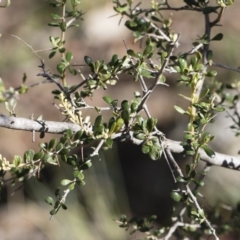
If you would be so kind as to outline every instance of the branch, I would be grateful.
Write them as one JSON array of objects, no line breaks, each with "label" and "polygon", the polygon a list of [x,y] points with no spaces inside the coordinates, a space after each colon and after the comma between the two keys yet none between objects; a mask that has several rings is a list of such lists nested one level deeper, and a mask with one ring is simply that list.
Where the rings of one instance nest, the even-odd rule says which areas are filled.
[{"label": "branch", "polygon": [[[227,155],[220,153],[215,152],[215,156],[213,157],[209,157],[203,149],[199,149],[200,159],[212,165],[224,167],[240,171],[240,157]],[[178,154],[184,153],[184,149],[180,142],[171,140],[170,139],[166,139],[163,146],[167,148],[172,152],[175,153],[180,153]]]},{"label": "branch", "polygon": [[[0,114],[0,127],[12,129],[16,130],[29,131],[44,132],[49,133],[60,134],[64,132],[65,130],[70,129],[74,132],[77,132],[81,128],[78,124],[64,122],[46,121],[33,120],[25,118],[13,117]],[[240,157],[227,155],[215,152],[215,156],[211,158],[206,154],[204,150],[200,149],[199,152],[202,161],[204,161],[212,165],[224,167],[231,169],[240,171]],[[181,146],[181,142],[168,139],[163,139],[162,144],[163,147],[170,150],[173,153],[183,154],[185,149]],[[130,139],[134,144],[139,145],[144,142],[133,137],[133,132],[130,132]],[[118,139],[123,138],[123,133],[121,132],[111,135],[112,139]]]},{"label": "branch", "polygon": [[2,127],[17,130],[30,131],[43,132],[59,134],[63,133],[65,130],[70,129],[76,132],[80,130],[80,126],[76,124],[64,122],[57,122],[51,121],[35,120],[24,118],[15,117],[7,116],[0,114],[0,127]]},{"label": "branch", "polygon": [[[198,211],[198,212],[202,217],[202,218],[205,222],[207,226],[208,226],[216,240],[220,240],[219,239],[216,234],[216,230],[214,229],[209,221],[206,217],[205,214],[200,214],[204,212],[202,208],[200,206],[197,200],[197,199],[193,193],[193,192],[190,187],[189,184],[186,184],[185,187],[189,197],[190,197]],[[169,161],[173,164],[175,170],[178,172],[179,176],[184,177],[184,176],[181,170],[175,160],[173,156],[172,155],[171,150],[168,148],[166,151],[166,156]],[[166,240],[170,238],[171,236],[168,238],[163,239]],[[169,232],[171,232],[170,230]]]},{"label": "branch", "polygon": [[211,65],[214,66],[225,69],[234,71],[240,73],[240,70],[238,66],[238,68],[234,68],[230,66],[218,63],[212,62]]}]

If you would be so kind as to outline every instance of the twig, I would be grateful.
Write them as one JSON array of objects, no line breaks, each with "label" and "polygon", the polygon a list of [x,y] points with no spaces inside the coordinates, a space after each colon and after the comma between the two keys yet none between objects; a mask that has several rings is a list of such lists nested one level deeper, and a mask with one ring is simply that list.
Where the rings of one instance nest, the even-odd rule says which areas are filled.
[{"label": "twig", "polygon": [[[192,11],[202,12],[202,8],[199,8],[195,7],[191,8],[187,6],[179,7],[173,7],[167,6],[169,7],[161,7],[157,10],[165,11]],[[156,10],[151,8],[152,9],[138,9],[137,14],[135,15],[139,15],[143,13],[150,13],[156,11]],[[129,16],[128,14],[125,15]]]},{"label": "twig", "polygon": [[173,177],[175,184],[177,181],[175,175],[169,160],[168,158],[168,154],[167,156],[165,149],[162,145],[162,142],[161,144],[163,153],[166,161],[170,170]]},{"label": "twig", "polygon": [[98,153],[105,141],[106,140],[101,140],[98,145],[93,152],[93,153],[90,154],[90,156],[91,158],[98,155],[100,153]]},{"label": "twig", "polygon": [[[56,213],[60,208],[62,205],[63,204],[65,203],[67,195],[69,194],[71,190],[68,188],[67,190],[66,188],[63,192],[65,193],[61,196],[61,198],[57,206],[57,208],[55,208]],[[53,217],[53,216],[52,214],[50,217],[50,221]]]},{"label": "twig", "polygon": [[[211,30],[209,14],[205,14],[204,16],[205,20],[205,34],[207,39],[205,40],[209,43],[210,42],[210,38]],[[203,53],[202,51],[203,57],[203,63],[204,67],[202,71],[203,73],[206,72],[207,68],[208,61],[207,56],[207,55],[209,48],[209,44],[206,44],[204,45],[203,46]],[[196,91],[196,98],[200,98],[199,97],[201,93],[202,89],[205,79],[205,75],[202,75],[202,76],[199,80],[197,84]]]},{"label": "twig", "polygon": [[221,7],[220,11],[216,19],[210,23],[210,25],[211,27],[216,26],[216,25],[221,19],[224,11],[224,7]]},{"label": "twig", "polygon": [[198,45],[194,47],[189,51],[181,55],[181,57],[183,57],[193,54],[198,51],[202,46],[203,48],[203,43],[199,43]]},{"label": "twig", "polygon": [[214,66],[225,69],[234,71],[240,73],[240,69],[238,68],[234,68],[227,65],[217,63],[213,62],[212,61],[211,65]]},{"label": "twig", "polygon": [[[203,174],[202,172],[199,178],[198,181],[202,181],[206,175],[210,170],[212,165],[208,163],[207,162],[203,170]],[[183,216],[187,209],[186,205],[180,212],[178,216],[178,219],[180,219],[180,221],[183,221]],[[199,185],[195,185],[195,186],[192,191],[195,192],[199,189],[200,186]]]},{"label": "twig", "polygon": [[187,227],[185,228],[190,227],[199,228],[202,226],[199,224],[189,224],[177,221],[177,223],[176,221],[172,227],[171,225],[171,227],[167,234],[163,239],[166,240],[170,239],[171,237],[178,227]]},{"label": "twig", "polygon": [[[142,76],[141,75],[139,76],[141,87],[143,92],[146,93],[148,89],[147,88],[146,84]],[[123,39],[123,42],[125,46],[126,50],[128,50],[128,47],[127,47],[125,39]],[[134,62],[132,57],[130,55],[129,57],[132,64],[133,66],[134,64]],[[136,72],[137,72],[135,68],[134,68]]]},{"label": "twig", "polygon": [[[208,43],[209,44],[204,44],[203,49],[203,63],[205,67],[203,70],[203,72],[205,72],[207,68],[208,61],[207,56],[209,48],[210,39],[211,33],[211,28],[215,26],[221,19],[224,9],[225,8],[221,8],[220,11],[220,12],[215,20],[211,22],[210,19],[209,14],[206,14],[204,15],[205,19],[205,31],[206,39]],[[203,77],[199,80],[198,85],[196,92],[196,96],[200,96],[203,85],[204,84],[205,76],[201,76]]]},{"label": "twig", "polygon": [[49,74],[48,70],[46,70],[44,61],[42,59],[41,61],[41,65],[37,66],[42,69],[43,72],[38,74],[37,75],[37,76],[41,76],[47,79],[48,80],[50,81],[48,82],[53,82],[58,86],[61,91],[65,93],[66,97],[68,94],[65,90],[63,86],[59,83],[58,78],[55,78]]},{"label": "twig", "polygon": [[41,76],[45,78],[51,82],[54,82],[58,87],[64,94],[71,104],[72,106],[76,108],[77,107],[75,103],[71,97],[71,93],[69,91],[65,90],[65,88],[60,84],[58,80],[59,80],[59,78],[55,78],[49,74],[48,70],[46,70],[45,65],[43,60],[41,58],[41,65],[37,66],[42,69],[43,72],[38,74],[37,75],[37,76]]},{"label": "twig", "polygon": [[170,56],[171,56],[174,49],[176,43],[178,42],[179,36],[178,37],[176,40],[173,44],[162,64],[162,65],[155,78],[155,80],[153,84],[147,91],[142,98],[140,103],[139,106],[139,110],[141,110],[144,105],[147,101],[151,94],[154,90],[155,88],[158,84],[159,79],[160,75],[164,72],[164,70],[167,65],[169,61]]},{"label": "twig", "polygon": [[25,44],[26,46],[30,48],[35,55],[42,61],[42,59],[33,48],[33,47],[26,42],[22,39],[19,37],[15,35],[10,35],[16,38]]},{"label": "twig", "polygon": [[158,27],[153,23],[146,17],[144,17],[144,19],[146,22],[150,22],[152,28],[153,27],[157,32],[159,32],[161,36],[162,34],[162,37],[161,38],[166,40],[167,42],[171,42],[172,40]]}]

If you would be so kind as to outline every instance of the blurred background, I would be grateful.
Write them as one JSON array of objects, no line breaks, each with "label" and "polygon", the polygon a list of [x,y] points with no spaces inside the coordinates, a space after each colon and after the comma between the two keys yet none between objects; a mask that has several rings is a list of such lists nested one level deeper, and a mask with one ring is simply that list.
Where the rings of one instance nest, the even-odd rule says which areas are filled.
[{"label": "blurred background", "polygon": [[[61,178],[68,178],[72,174],[68,166],[62,165],[61,169],[49,167],[43,171],[43,183],[31,179],[22,185],[11,187],[7,185],[4,189],[5,193],[0,206],[0,239],[60,239],[108,240],[135,239],[142,236],[130,236],[128,232],[120,228],[114,220],[119,218],[122,213],[128,216],[149,216],[155,213],[158,217],[158,223],[162,225],[168,224],[172,209],[171,190],[177,188],[173,181],[171,174],[164,159],[153,161],[141,153],[140,148],[126,143],[119,143],[110,151],[101,153],[101,160],[95,158],[92,168],[85,172],[86,186],[79,188],[70,193],[66,203],[68,211],[61,210],[50,222],[49,217],[50,206],[43,201],[46,196],[54,197],[54,190],[60,186]],[[27,84],[37,83],[44,79],[36,76],[40,71],[38,67],[39,60],[24,43],[10,35],[15,35],[22,39],[35,50],[43,50],[52,47],[48,36],[60,36],[59,29],[46,26],[51,20],[50,14],[57,10],[48,6],[51,1],[13,0],[9,8],[0,8],[0,32],[2,36],[0,40],[0,75],[7,88],[11,86],[16,87],[21,85],[23,74],[27,74]],[[88,1],[82,0],[81,8],[84,13],[79,29],[73,28],[68,31],[66,38],[68,50],[74,53],[74,63],[83,64],[85,55],[91,56],[93,60],[104,60],[108,62],[115,53],[121,57],[127,54],[123,41],[124,38],[129,48],[139,49],[139,44],[133,45],[133,39],[130,32],[124,27],[124,19],[119,26],[119,17],[108,18],[116,13],[112,9],[112,2],[108,0]],[[176,140],[182,140],[188,119],[184,116],[179,115],[172,107],[176,104],[185,107],[189,104],[177,94],[187,92],[184,87],[176,83],[176,76],[168,76],[167,82],[169,87],[161,86],[154,92],[148,102],[149,109],[153,117],[158,118],[158,127],[169,138]],[[240,172],[213,166],[205,181],[205,185],[200,191],[206,197],[201,200],[201,204],[210,212],[220,202],[234,207],[240,199],[239,185],[240,181]],[[221,21],[223,28],[219,27],[213,30],[213,35],[221,31],[224,35],[223,41],[217,42],[212,47],[215,62],[235,67],[239,66],[239,52],[240,24],[235,20],[239,17],[240,2],[235,2],[233,7],[227,8]],[[57,87],[52,84],[44,84],[37,87],[31,88],[26,95],[20,95],[16,111],[17,116],[21,117],[30,118],[32,114],[36,117],[43,115],[43,120],[62,121],[64,118],[54,106],[53,96],[49,93]],[[22,156],[25,151],[31,149],[38,151],[38,143],[60,136],[47,134],[43,141],[36,134],[36,141],[32,143],[32,133],[0,128],[0,153],[8,159],[12,159],[14,155]],[[166,15],[172,14],[174,32],[181,33],[180,46],[176,52],[183,52],[191,49],[191,42],[204,32],[204,21],[203,16],[195,12],[166,12]],[[228,128],[232,122],[223,114],[219,114],[214,123],[207,130],[217,137],[212,144],[213,149],[222,153],[236,155],[240,147],[239,141]],[[117,87],[110,87],[105,91],[99,89],[88,103],[92,105],[105,106],[102,96],[107,95],[120,100],[134,98],[133,92],[140,87],[129,77],[124,76],[119,82]],[[52,73],[56,72],[55,66],[59,61],[59,56],[49,60],[48,56],[50,52],[46,50],[38,53],[45,59],[46,66]],[[218,77],[223,81],[231,81],[239,78],[238,73],[217,69]],[[68,76],[68,84],[76,84],[82,80],[78,77]],[[97,113],[93,111],[85,110],[84,116],[90,115],[93,122]],[[176,156],[179,163],[182,167],[188,161],[180,156]],[[174,6],[182,6],[182,1],[169,1]],[[8,114],[3,105],[0,105],[0,113]],[[144,0],[143,5],[150,5],[150,0]],[[227,239],[239,239],[229,235]],[[200,163],[199,170],[205,165]],[[105,114],[106,122],[109,116]]]}]

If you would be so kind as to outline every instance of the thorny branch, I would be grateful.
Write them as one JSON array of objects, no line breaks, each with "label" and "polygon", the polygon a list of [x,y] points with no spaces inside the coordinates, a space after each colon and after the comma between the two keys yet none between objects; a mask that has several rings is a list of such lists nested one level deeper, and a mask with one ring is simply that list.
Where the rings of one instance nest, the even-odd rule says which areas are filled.
[{"label": "thorny branch", "polygon": [[[16,130],[31,131],[42,132],[44,126],[44,131],[47,133],[60,134],[64,132],[65,130],[70,129],[74,132],[80,131],[80,126],[76,124],[72,123],[63,122],[45,121],[41,121],[24,118],[8,116],[0,114],[0,127],[2,127],[11,129]],[[215,157],[209,157],[202,148],[201,150],[200,148],[199,153],[201,157],[201,160],[213,165],[218,166],[225,167],[231,169],[240,171],[240,157],[227,155],[221,153],[215,152]],[[162,145],[165,149],[169,149],[173,153],[184,154],[184,149],[180,141],[174,141],[169,139],[163,138],[162,141]],[[139,140],[133,137],[133,132],[130,131],[128,136],[125,136],[122,132],[114,134],[110,137],[113,139],[128,139],[130,136],[130,141],[138,146],[144,142],[141,140]],[[153,133],[156,134],[156,132]]]},{"label": "thorny branch", "polygon": [[[187,192],[194,204],[198,211],[198,213],[202,215],[202,217],[205,222],[211,231],[215,238],[217,240],[219,239],[216,234],[216,233],[215,229],[214,229],[209,221],[204,214],[202,214],[200,213],[203,213],[203,209],[200,206],[197,200],[197,199],[193,193],[193,192],[188,184],[186,184],[185,187]],[[177,163],[172,155],[171,151],[168,149],[167,148],[166,153],[167,157],[174,166],[174,168],[177,172],[180,175],[178,176],[184,177],[183,173],[182,172]],[[165,236],[165,240],[167,240],[169,239],[171,235],[167,238]]]},{"label": "thorny branch", "polygon": [[[164,238],[164,240],[168,240],[174,233],[178,227],[183,227],[181,228],[188,226],[193,226],[193,225],[184,223],[183,215],[184,215],[187,209],[186,205],[185,207],[183,207],[178,215],[174,220],[175,222],[170,228],[167,234]],[[207,163],[206,164],[203,171],[198,180],[198,181],[202,181],[206,175],[210,170],[211,166],[211,164]],[[200,186],[199,185],[195,185],[195,186],[192,191],[192,192],[196,192]],[[195,228],[199,228],[200,226],[200,224],[195,224],[194,226]]]}]

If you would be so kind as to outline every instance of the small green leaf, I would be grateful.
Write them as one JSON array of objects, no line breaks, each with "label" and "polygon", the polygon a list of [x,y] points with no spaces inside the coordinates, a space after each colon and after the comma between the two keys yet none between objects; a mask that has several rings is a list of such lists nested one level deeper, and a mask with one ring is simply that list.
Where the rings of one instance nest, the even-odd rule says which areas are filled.
[{"label": "small green leaf", "polygon": [[160,157],[160,153],[162,152],[157,149],[153,147],[151,147],[149,153],[150,158],[153,160],[158,160]]},{"label": "small green leaf", "polygon": [[58,143],[56,147],[56,151],[58,152],[62,150],[63,148],[63,144],[62,143]]},{"label": "small green leaf", "polygon": [[68,28],[75,27],[79,27],[80,25],[76,23],[74,24],[70,24],[72,25],[68,26]]},{"label": "small green leaf", "polygon": [[114,66],[119,62],[119,58],[117,54],[114,54],[112,57],[111,61],[110,61],[109,65]]},{"label": "small green leaf", "polygon": [[29,88],[25,85],[21,85],[20,89],[18,90],[20,94],[23,94],[27,93],[28,89]]},{"label": "small green leaf", "polygon": [[136,102],[132,102],[131,107],[131,113],[133,113],[137,112],[138,106],[139,104]]},{"label": "small green leaf", "polygon": [[144,144],[142,145],[142,149],[141,149],[144,154],[148,154],[150,150],[150,147],[148,145]]},{"label": "small green leaf", "polygon": [[221,107],[214,107],[213,109],[218,112],[222,112],[225,111],[225,108]]},{"label": "small green leaf", "polygon": [[33,160],[37,160],[42,159],[43,155],[44,157],[44,153],[41,149],[38,153],[34,153],[36,154],[34,155]]},{"label": "small green leaf", "polygon": [[50,205],[54,205],[54,200],[50,197],[49,196],[45,198],[45,202],[49,204]]},{"label": "small green leaf", "polygon": [[76,183],[80,186],[84,186],[86,184],[85,181],[76,181]]},{"label": "small green leaf", "polygon": [[100,126],[96,126],[94,125],[93,131],[94,129],[94,133],[97,137],[97,135],[101,135],[103,133],[104,129],[104,125],[102,124],[98,125]]},{"label": "small green leaf", "polygon": [[63,18],[57,14],[51,14],[51,17],[55,20],[59,20]]},{"label": "small green leaf", "polygon": [[115,108],[117,107],[118,102],[117,98],[115,101],[114,99],[111,103],[112,107]]},{"label": "small green leaf", "polygon": [[153,47],[149,45],[144,49],[143,56],[144,56],[148,55],[153,52]]},{"label": "small green leaf", "polygon": [[144,140],[146,137],[147,136],[143,133],[134,133],[134,137],[140,140]]},{"label": "small green leaf", "polygon": [[188,176],[191,170],[191,166],[188,164],[186,164],[185,167],[185,171]]},{"label": "small green leaf", "polygon": [[59,25],[61,30],[64,32],[66,31],[66,25],[67,27],[66,22],[61,22]]},{"label": "small green leaf", "polygon": [[[75,186],[75,183],[71,183],[68,187],[69,190],[73,190]],[[67,208],[66,209],[63,208],[65,211]],[[65,204],[64,206],[66,207]],[[62,207],[63,207],[63,206],[62,205]]]},{"label": "small green leaf", "polygon": [[59,153],[59,155],[66,155],[71,151],[69,149],[65,148],[63,148]]},{"label": "small green leaf", "polygon": [[50,215],[55,215],[57,213],[57,209],[53,209],[50,211]]},{"label": "small green leaf", "polygon": [[58,47],[60,42],[61,42],[61,39],[58,37],[55,38],[51,36],[50,35],[49,39],[52,44],[56,47]]},{"label": "small green leaf", "polygon": [[8,112],[12,112],[11,111],[9,107],[9,102],[7,101],[4,102],[5,107]]},{"label": "small green leaf", "polygon": [[212,60],[213,58],[213,51],[212,50],[208,50],[207,54],[207,58],[208,60]]},{"label": "small green leaf", "polygon": [[181,72],[185,72],[184,71],[187,67],[187,63],[185,59],[181,58],[178,59],[179,65]]},{"label": "small green leaf", "polygon": [[185,114],[185,110],[184,110],[180,107],[175,105],[174,107],[176,111],[177,111],[181,114]]},{"label": "small green leaf", "polygon": [[63,47],[62,47],[58,49],[60,53],[65,53],[65,50],[67,50]]},{"label": "small green leaf", "polygon": [[124,123],[124,121],[120,116],[118,119],[117,117],[116,124],[114,131],[114,132],[118,132],[116,131],[120,130]]},{"label": "small green leaf", "polygon": [[61,144],[65,144],[66,143],[68,139],[66,135],[65,135],[60,138],[60,142]]},{"label": "small green leaf", "polygon": [[13,162],[14,166],[17,167],[22,163],[22,158],[19,156],[15,156]]},{"label": "small green leaf", "polygon": [[100,115],[98,116],[97,116],[95,120],[94,127],[95,128],[101,125],[102,123],[103,117],[104,116]]},{"label": "small green leaf", "polygon": [[67,62],[70,62],[72,60],[73,56],[71,52],[67,52],[65,58]]},{"label": "small green leaf", "polygon": [[71,67],[68,67],[69,72],[73,75],[76,76],[77,74],[77,70]]},{"label": "small green leaf", "polygon": [[73,134],[73,131],[71,129],[67,129],[65,132],[65,133],[68,138],[72,138]]},{"label": "small green leaf", "polygon": [[83,132],[84,131],[80,130],[76,132],[73,140],[75,141],[80,139],[83,133]]},{"label": "small green leaf", "polygon": [[109,135],[113,133],[116,126],[116,122],[114,118],[112,118],[114,117],[110,118],[108,125],[109,133],[108,131]]},{"label": "small green leaf", "polygon": [[77,180],[83,180],[84,178],[84,173],[83,175],[82,171],[74,171],[73,174],[74,177],[77,178],[79,179]]},{"label": "small green leaf", "polygon": [[104,96],[103,99],[106,103],[110,105],[112,102],[112,98],[109,96]]},{"label": "small green leaf", "polygon": [[151,18],[153,21],[162,22],[160,19],[154,16],[151,16]]},{"label": "small green leaf", "polygon": [[53,160],[52,156],[48,153],[47,153],[43,156],[42,160],[45,162],[52,163],[53,161]]},{"label": "small green leaf", "polygon": [[173,191],[172,193],[171,191],[171,198],[176,202],[177,202],[181,201],[182,197],[178,192]]},{"label": "small green leaf", "polygon": [[47,26],[58,27],[60,26],[60,23],[54,22],[52,22],[47,24],[49,25]]},{"label": "small green leaf", "polygon": [[191,63],[193,68],[197,65],[198,61],[198,60],[197,56],[195,56],[191,58]]},{"label": "small green leaf", "polygon": [[204,182],[203,181],[199,181],[195,179],[193,179],[194,182],[197,186],[202,187],[204,186]]},{"label": "small green leaf", "polygon": [[22,83],[25,83],[27,79],[27,74],[25,73],[23,74]]},{"label": "small green leaf", "polygon": [[84,60],[88,66],[92,66],[93,64],[93,63],[92,59],[88,56],[84,56]]},{"label": "small green leaf", "polygon": [[52,150],[52,149],[56,143],[57,139],[51,139],[48,145],[48,150]]},{"label": "small green leaf", "polygon": [[157,122],[157,119],[151,118],[150,117],[147,121],[147,129],[149,133],[152,132]]},{"label": "small green leaf", "polygon": [[218,34],[214,36],[211,40],[212,41],[219,41],[223,39],[223,34],[222,33],[218,33]]},{"label": "small green leaf", "polygon": [[58,64],[57,67],[58,72],[62,74],[66,68],[66,64],[65,64],[61,62],[61,63]]},{"label": "small green leaf", "polygon": [[184,183],[188,182],[185,180],[187,179],[182,178],[184,177],[179,176],[176,178],[177,182]]},{"label": "small green leaf", "polygon": [[217,71],[213,70],[212,70],[206,73],[207,78],[208,77],[215,77],[217,75]]},{"label": "small green leaf", "polygon": [[24,153],[24,161],[28,162],[33,160],[34,154],[35,154],[33,150],[28,150],[28,151]]},{"label": "small green leaf", "polygon": [[127,50],[127,54],[133,57],[138,57],[138,56],[132,49],[128,49],[130,50]]},{"label": "small green leaf", "polygon": [[121,106],[122,110],[125,110],[129,111],[129,102],[127,100],[123,100],[125,101],[122,101]]},{"label": "small green leaf", "polygon": [[61,185],[65,186],[73,182],[72,181],[72,180],[67,179],[63,179],[61,182]]},{"label": "small green leaf", "polygon": [[53,90],[52,92],[53,93],[51,94],[58,95],[62,92],[60,90],[56,89],[57,90]]},{"label": "small green leaf", "polygon": [[161,73],[158,79],[158,83],[160,83],[158,84],[166,82],[166,77],[162,74]]},{"label": "small green leaf", "polygon": [[209,157],[214,158],[215,156],[215,152],[211,149],[204,145],[203,147],[202,145],[202,147],[205,152]]},{"label": "small green leaf", "polygon": [[54,193],[56,197],[59,197],[60,191],[60,187],[58,187],[55,191],[55,193]]},{"label": "small green leaf", "polygon": [[123,111],[122,109],[121,115],[122,119],[123,119],[125,124],[127,125],[129,123],[130,117],[130,112],[129,111],[124,109]]},{"label": "small green leaf", "polygon": [[199,214],[194,210],[192,210],[191,213],[191,215],[198,217],[199,217]]},{"label": "small green leaf", "polygon": [[105,144],[106,142],[106,145],[110,148],[112,148],[113,142],[114,141],[110,138],[107,138]]},{"label": "small green leaf", "polygon": [[92,166],[91,160],[86,161],[84,164],[83,163],[80,167],[80,170],[86,170]]}]

